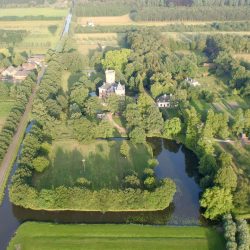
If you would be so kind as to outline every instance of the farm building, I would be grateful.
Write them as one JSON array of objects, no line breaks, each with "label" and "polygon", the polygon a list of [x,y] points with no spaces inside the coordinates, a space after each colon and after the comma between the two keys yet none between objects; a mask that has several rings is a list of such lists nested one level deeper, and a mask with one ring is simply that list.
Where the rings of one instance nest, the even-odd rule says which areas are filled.
[{"label": "farm building", "polygon": [[30,63],[35,63],[37,66],[42,67],[45,61],[45,55],[39,54],[35,55],[33,55],[28,58],[27,62]]}]

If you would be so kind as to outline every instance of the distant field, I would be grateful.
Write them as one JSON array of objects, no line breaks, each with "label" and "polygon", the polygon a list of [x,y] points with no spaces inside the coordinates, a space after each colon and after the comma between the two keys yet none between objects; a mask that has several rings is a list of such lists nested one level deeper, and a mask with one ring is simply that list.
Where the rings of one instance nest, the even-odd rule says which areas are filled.
[{"label": "distant field", "polygon": [[[50,21],[0,21],[0,29],[14,29],[12,30],[24,29],[29,32],[28,36],[24,38],[22,42],[15,45],[15,49],[18,51],[27,51],[31,50],[33,54],[34,53],[46,53],[49,48],[54,48],[59,40],[64,24],[63,18],[61,21],[56,20]],[[55,34],[51,34],[47,28],[51,25],[57,25],[57,30]],[[0,48],[7,46],[4,44],[0,44]]]},{"label": "distant field", "polygon": [[46,223],[27,222],[20,226],[15,236],[11,241],[8,250],[14,250],[18,249],[33,250],[33,249],[40,250],[81,250],[86,249],[91,250],[104,249],[115,250],[119,249],[124,250],[132,249],[137,250],[178,250],[182,249],[189,250],[221,250],[225,249],[223,236],[211,228],[201,227],[178,227],[156,226],[128,225],[61,225]]},{"label": "distant field", "polygon": [[111,25],[139,25],[144,26],[142,25],[149,26],[163,26],[167,24],[182,23],[192,25],[199,24],[203,24],[212,23],[210,22],[205,21],[205,22],[200,21],[194,22],[196,21],[185,21],[187,22],[179,21],[161,21],[163,22],[158,21],[154,22],[155,21],[144,21],[136,22],[130,19],[129,15],[127,14],[128,15],[118,16],[113,16],[93,17],[81,17],[77,18],[77,23],[82,25],[86,25],[88,21],[92,20],[91,21],[96,25],[108,26]]},{"label": "distant field", "polygon": [[0,11],[0,17],[9,16],[16,16],[20,17],[27,16],[37,16],[42,15],[47,16],[62,17],[66,16],[68,10],[67,9],[63,9],[45,8],[6,8],[7,9],[2,9],[2,11]]},{"label": "distant field", "polygon": [[89,33],[87,34],[74,34],[74,39],[78,48],[78,49],[82,54],[86,55],[92,50],[99,48],[99,50],[102,46],[107,47],[119,48],[124,41],[125,34],[109,33]]},{"label": "distant field", "polygon": [[6,119],[7,118],[10,111],[14,104],[14,101],[10,100],[6,100],[4,101],[0,101],[0,130],[2,129],[2,125],[3,126]]},{"label": "distant field", "polygon": [[[33,183],[38,189],[55,187],[60,186],[74,186],[78,177],[84,177],[91,181],[93,189],[108,188],[119,188],[123,178],[128,172],[135,171],[142,175],[143,170],[148,166],[147,160],[153,157],[152,156],[151,149],[143,145],[134,145],[128,142],[130,149],[130,153],[128,158],[122,157],[120,153],[120,148],[121,142],[109,141],[98,141],[88,144],[80,144],[74,140],[66,140],[55,141],[53,145],[52,152],[50,156],[51,161],[51,165],[44,173],[35,175]],[[85,159],[85,164],[83,165],[82,159]]]}]

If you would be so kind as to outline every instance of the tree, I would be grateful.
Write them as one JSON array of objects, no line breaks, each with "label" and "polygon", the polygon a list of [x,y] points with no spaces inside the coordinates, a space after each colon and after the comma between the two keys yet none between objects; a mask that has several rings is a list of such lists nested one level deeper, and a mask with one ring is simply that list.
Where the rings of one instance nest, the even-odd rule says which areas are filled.
[{"label": "tree", "polygon": [[164,135],[168,137],[168,138],[172,138],[170,137],[175,136],[181,132],[181,122],[179,118],[177,117],[173,117],[175,118],[170,119],[165,122],[164,129]]},{"label": "tree", "polygon": [[143,116],[144,120],[143,118],[144,127],[147,132],[151,134],[158,134],[162,132],[164,122],[162,116],[162,114],[157,107],[151,106],[145,111],[145,112]]},{"label": "tree", "polygon": [[151,176],[147,177],[144,181],[144,185],[147,189],[151,190],[156,187],[156,181],[155,177]]},{"label": "tree", "polygon": [[250,241],[249,228],[246,220],[240,219],[241,220],[237,220],[237,230],[238,250],[249,250]]},{"label": "tree", "polygon": [[113,69],[119,71],[123,71],[126,64],[131,53],[131,50],[129,49],[122,49],[120,50],[114,50],[108,51],[105,55],[105,59],[102,60],[102,64],[104,69]]},{"label": "tree", "polygon": [[36,171],[41,173],[42,172],[48,167],[50,163],[48,162],[50,161],[46,160],[48,159],[42,156],[40,156],[36,158],[32,161],[32,164],[34,168]]},{"label": "tree", "polygon": [[230,166],[225,166],[221,168],[220,168],[216,174],[214,181],[214,182],[220,186],[220,187],[229,189],[234,190],[236,189],[237,183],[237,176],[232,167]]},{"label": "tree", "polygon": [[128,128],[131,129],[132,129],[137,126],[141,127],[142,123],[142,116],[138,109],[137,105],[132,103],[133,104],[128,104],[126,109],[125,114],[127,125]]},{"label": "tree", "polygon": [[199,171],[202,175],[206,176],[204,175],[214,176],[215,173],[218,167],[216,161],[215,157],[211,155],[206,154],[202,156],[199,163]]},{"label": "tree", "polygon": [[56,32],[58,28],[58,25],[49,25],[48,28],[49,32],[53,35],[55,35]]},{"label": "tree", "polygon": [[137,175],[133,174],[135,175],[130,175],[125,177],[124,182],[125,186],[128,188],[139,188],[140,186],[140,181]]},{"label": "tree", "polygon": [[205,217],[211,219],[215,219],[219,216],[231,211],[233,207],[231,190],[223,188],[222,188],[215,186],[216,187],[206,189],[202,196],[202,197],[200,201],[200,205],[206,209],[206,210],[204,214]]},{"label": "tree", "polygon": [[145,143],[146,139],[146,134],[144,130],[145,129],[143,129],[139,127],[136,127],[130,132],[129,136],[132,142],[136,144]]},{"label": "tree", "polygon": [[128,141],[123,141],[121,145],[120,150],[121,155],[125,157],[126,159],[129,155],[129,152],[130,148],[127,142]]},{"label": "tree", "polygon": [[234,122],[232,128],[233,132],[237,135],[238,135],[243,132],[244,126],[244,115],[242,109],[238,109],[236,112]]},{"label": "tree", "polygon": [[83,177],[81,177],[76,180],[76,184],[80,186],[81,187],[86,188],[90,186],[91,184],[91,182],[85,178]]}]

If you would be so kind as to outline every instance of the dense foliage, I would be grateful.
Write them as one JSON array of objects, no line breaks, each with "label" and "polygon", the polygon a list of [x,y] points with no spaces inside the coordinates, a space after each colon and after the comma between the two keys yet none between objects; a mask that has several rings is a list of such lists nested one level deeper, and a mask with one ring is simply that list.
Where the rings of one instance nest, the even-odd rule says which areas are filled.
[{"label": "dense foliage", "polygon": [[11,110],[6,121],[5,122],[3,127],[0,133],[0,162],[2,161],[5,154],[11,142],[12,138],[15,133],[18,126],[20,120],[24,112],[33,88],[35,82],[35,78],[30,76],[19,85],[16,85],[14,90],[12,91],[15,91],[16,101],[14,106]]},{"label": "dense foliage", "polygon": [[164,8],[158,7],[152,8],[148,7],[141,10],[132,12],[130,15],[133,20],[138,21],[171,21],[175,20],[188,21],[212,21],[216,20],[220,21],[221,20],[227,21],[237,20],[235,21],[249,20],[249,7],[246,6],[242,7],[225,7],[215,6],[217,7],[208,6],[204,7],[197,6],[193,7],[178,7]]}]

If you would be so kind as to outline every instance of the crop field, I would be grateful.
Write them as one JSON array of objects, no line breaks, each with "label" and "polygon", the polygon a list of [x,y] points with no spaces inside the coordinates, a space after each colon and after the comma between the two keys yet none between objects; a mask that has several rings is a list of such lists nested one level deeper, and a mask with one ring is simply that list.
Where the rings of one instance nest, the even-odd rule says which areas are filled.
[{"label": "crop field", "polygon": [[62,17],[66,16],[68,10],[66,9],[45,8],[5,8],[3,12],[2,10],[0,13],[0,17],[11,16],[23,17],[24,16],[38,16],[40,15],[52,17]]},{"label": "crop field", "polygon": [[225,249],[223,236],[212,228],[200,227],[178,227],[156,226],[128,225],[112,225],[108,224],[104,225],[62,225],[47,223],[43,223],[27,222],[20,226],[15,236],[11,241],[8,250],[20,249],[31,250],[43,250],[47,249],[54,250],[58,249],[63,250],[69,249],[74,250],[86,249],[90,250],[101,249],[117,249],[126,250],[130,249],[141,250],[149,250],[153,249],[162,250],[175,250],[179,249],[192,250],[206,250]]},{"label": "crop field", "polygon": [[74,186],[78,177],[84,177],[91,181],[93,189],[108,188],[116,188],[120,187],[123,177],[132,171],[137,171],[141,176],[143,171],[148,165],[148,161],[152,156],[151,148],[147,147],[144,145],[134,145],[129,142],[130,152],[127,158],[123,157],[120,153],[120,148],[121,142],[111,141],[98,141],[88,144],[80,144],[74,140],[63,140],[59,141],[55,141],[52,148],[52,152],[50,156],[51,161],[51,165],[44,173],[35,175],[33,182],[38,189],[55,187],[63,185],[66,186]]},{"label": "crop field", "polygon": [[[58,41],[63,28],[64,21],[62,20],[60,21],[13,21],[9,22],[5,21],[0,21],[0,29],[12,29],[16,30],[20,29],[24,29],[28,31],[28,35],[21,42],[17,44],[15,44],[15,47],[16,51],[20,51],[29,50],[34,53],[44,53],[50,48],[51,48],[55,47]],[[55,25],[57,26],[57,30],[55,34],[51,34],[47,28],[51,25]],[[6,45],[0,43],[0,47],[6,47]]]},{"label": "crop field", "polygon": [[177,23],[179,24],[184,23],[188,25],[194,25],[211,23],[212,22],[207,22],[197,21],[198,22],[192,21],[185,21],[187,22],[179,21],[144,21],[136,22],[130,19],[129,14],[121,16],[117,16],[89,17],[81,17],[77,18],[77,23],[82,25],[86,25],[88,21],[92,21],[96,25],[108,26],[111,25],[132,25],[151,26],[163,26],[167,24],[173,24]]},{"label": "crop field", "polygon": [[124,34],[110,33],[90,33],[86,34],[74,34],[74,39],[77,47],[81,54],[88,55],[91,50],[102,49],[106,47],[119,48],[124,43],[124,39],[125,35]]},{"label": "crop field", "polygon": [[6,119],[7,118],[10,111],[14,104],[14,101],[12,100],[3,100],[5,101],[0,101],[0,130],[2,129],[2,125],[3,126]]}]

